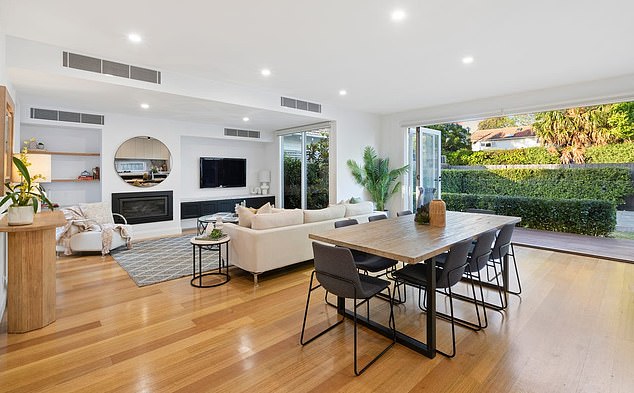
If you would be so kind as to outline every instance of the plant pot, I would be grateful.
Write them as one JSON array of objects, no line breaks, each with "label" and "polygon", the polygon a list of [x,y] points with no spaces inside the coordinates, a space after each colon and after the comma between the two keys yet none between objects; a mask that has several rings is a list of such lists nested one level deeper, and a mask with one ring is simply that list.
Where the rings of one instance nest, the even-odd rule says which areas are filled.
[{"label": "plant pot", "polygon": [[26,206],[10,206],[8,209],[8,224],[16,226],[19,225],[27,225],[33,223],[34,215],[33,206],[30,205]]}]

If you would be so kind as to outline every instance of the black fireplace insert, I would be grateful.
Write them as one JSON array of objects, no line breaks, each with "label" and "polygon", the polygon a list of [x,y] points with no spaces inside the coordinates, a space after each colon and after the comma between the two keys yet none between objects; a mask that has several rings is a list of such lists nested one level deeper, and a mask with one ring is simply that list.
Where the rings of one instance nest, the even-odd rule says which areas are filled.
[{"label": "black fireplace insert", "polygon": [[112,193],[112,212],[122,214],[127,220],[129,224],[136,224],[166,221],[171,221],[173,218],[173,191],[154,191],[150,192]]}]

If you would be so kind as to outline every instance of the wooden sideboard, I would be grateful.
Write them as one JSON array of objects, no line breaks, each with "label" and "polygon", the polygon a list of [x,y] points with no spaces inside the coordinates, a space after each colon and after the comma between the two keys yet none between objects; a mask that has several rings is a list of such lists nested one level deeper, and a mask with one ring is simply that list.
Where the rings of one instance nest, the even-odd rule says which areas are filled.
[{"label": "wooden sideboard", "polygon": [[0,222],[0,232],[8,232],[8,277],[7,300],[7,332],[12,333],[22,333],[41,328],[55,321],[56,317],[56,273],[55,228],[62,226],[66,223],[64,216],[60,211],[36,213],[33,224],[21,226],[9,226],[5,216]]}]

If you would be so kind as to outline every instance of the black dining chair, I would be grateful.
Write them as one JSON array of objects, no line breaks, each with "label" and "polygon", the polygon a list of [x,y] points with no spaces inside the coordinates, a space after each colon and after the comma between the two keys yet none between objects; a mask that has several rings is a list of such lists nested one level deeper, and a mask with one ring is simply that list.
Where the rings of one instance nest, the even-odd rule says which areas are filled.
[{"label": "black dining chair", "polygon": [[396,213],[397,217],[409,215],[411,215],[414,213],[410,210],[404,210]]},{"label": "black dining chair", "polygon": [[384,214],[380,214],[378,215],[370,216],[368,217],[368,221],[371,222],[380,220],[387,219],[387,216]]},{"label": "black dining chair", "polygon": [[[509,289],[508,292],[519,296],[522,292],[522,288],[521,281],[517,264],[515,252],[512,240],[509,244],[509,249],[507,254],[513,261],[513,265],[515,272],[515,276],[518,290],[516,291]],[[495,211],[487,209],[480,209],[470,208],[465,210],[467,212],[472,213],[489,214],[494,215],[497,213]],[[493,281],[493,276],[492,278],[488,269],[487,270],[487,279],[489,282]],[[500,263],[500,272],[502,268]],[[499,263],[499,258],[497,258],[497,259]],[[512,232],[511,235],[512,238]]]},{"label": "black dining chair", "polygon": [[[357,308],[366,302],[368,322],[370,318],[370,311],[369,302],[371,298],[386,290],[391,299],[390,285],[388,281],[371,276],[359,274],[356,268],[352,254],[348,248],[328,246],[313,241],[314,262],[315,268],[311,274],[300,338],[300,342],[302,346],[307,344],[331,330],[343,322],[345,317],[306,341],[304,338],[311,293],[320,286],[339,297],[353,300],[354,342],[354,373],[358,376],[390,349],[396,343],[396,329],[392,302],[390,302],[390,312],[388,324],[392,332],[392,339],[390,344],[360,370],[358,369],[357,354],[358,343],[357,332]],[[318,285],[312,286],[316,277]]]},{"label": "black dining chair", "polygon": [[[494,276],[488,281],[496,280],[497,287],[501,288],[499,277],[503,272],[503,261],[506,256],[510,257],[512,252],[512,244],[511,240],[513,235],[515,224],[508,224],[503,226],[497,235],[494,243],[489,262],[489,267],[493,267],[494,271]],[[519,273],[516,262],[514,257],[513,257],[516,279],[519,286],[520,290],[516,292],[509,291],[509,293],[517,294],[521,294],[521,285]],[[498,310],[506,308],[505,296],[500,298],[500,305],[491,304],[487,304],[488,307]]]},{"label": "black dining chair", "polygon": [[[468,266],[467,257],[471,243],[470,239],[453,245],[447,255],[445,262],[442,266],[436,266],[436,288],[437,292],[448,295],[449,299],[450,311],[448,318],[451,324],[452,340],[452,353],[447,353],[437,349],[438,352],[447,357],[454,357],[456,353],[455,324],[452,287],[460,281]],[[414,287],[419,289],[419,307],[426,311],[420,304],[421,298],[420,293],[427,290],[428,285],[426,273],[427,267],[425,264],[410,264],[395,272],[394,276],[397,281]],[[428,296],[436,296],[433,294],[428,294]]]}]

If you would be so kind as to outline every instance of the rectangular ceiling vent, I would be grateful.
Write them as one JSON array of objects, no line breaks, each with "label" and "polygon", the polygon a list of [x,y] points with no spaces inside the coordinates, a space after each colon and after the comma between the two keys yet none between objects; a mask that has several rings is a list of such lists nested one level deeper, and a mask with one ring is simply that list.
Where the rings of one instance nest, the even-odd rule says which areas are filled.
[{"label": "rectangular ceiling vent", "polygon": [[224,130],[224,135],[226,136],[239,137],[250,138],[254,138],[256,139],[260,138],[260,131],[242,130],[238,129],[226,128]]},{"label": "rectangular ceiling vent", "polygon": [[63,51],[63,66],[69,68],[77,69],[97,73],[147,82],[161,84],[161,72],[159,71],[111,61],[77,54]]},{"label": "rectangular ceiling vent", "polygon": [[35,108],[31,108],[30,113],[30,118],[34,119],[56,121],[79,123],[97,125],[104,125],[104,116],[100,115],[81,113]]},{"label": "rectangular ceiling vent", "polygon": [[321,104],[314,103],[300,100],[286,97],[281,97],[281,106],[301,110],[314,112],[321,113]]}]

